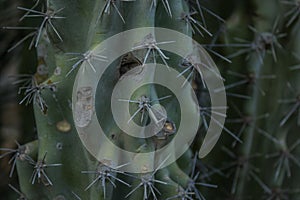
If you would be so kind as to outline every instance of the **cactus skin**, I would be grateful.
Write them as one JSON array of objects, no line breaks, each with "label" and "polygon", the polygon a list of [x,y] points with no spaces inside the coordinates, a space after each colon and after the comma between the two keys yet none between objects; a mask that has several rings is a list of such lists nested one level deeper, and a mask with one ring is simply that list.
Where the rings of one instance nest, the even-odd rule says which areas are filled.
[{"label": "cactus skin", "polygon": [[[300,42],[299,16],[289,14],[291,9],[299,7],[299,1],[250,0],[231,1],[233,7],[221,1],[209,2],[181,0],[165,0],[157,1],[157,7],[150,9],[153,1],[123,1],[103,0],[99,1],[87,0],[67,1],[49,0],[47,2],[39,1],[50,11],[61,11],[56,15],[64,18],[52,19],[52,27],[48,22],[41,30],[41,37],[36,48],[38,60],[37,71],[33,77],[40,90],[39,97],[33,105],[38,135],[38,140],[24,145],[26,154],[30,159],[17,159],[17,169],[21,191],[27,199],[126,199],[146,199],[142,184],[137,191],[133,191],[143,180],[149,183],[153,183],[161,195],[157,191],[151,192],[151,187],[146,187],[151,199],[205,199],[264,199],[277,200],[288,199],[295,200],[300,199],[299,178],[300,174],[299,119],[299,72]],[[200,160],[197,156],[204,128],[200,129],[198,135],[190,149],[176,162],[152,174],[135,174],[136,178],[110,170],[111,175],[117,178],[112,180],[116,187],[106,180],[105,190],[101,181],[90,185],[96,179],[95,174],[81,172],[99,170],[99,163],[86,150],[82,144],[75,128],[70,103],[75,76],[78,68],[71,53],[86,53],[107,38],[118,33],[134,28],[151,26],[162,27],[179,31],[190,36],[223,55],[234,55],[229,64],[216,55],[215,59],[226,80],[225,85],[235,84],[238,80],[232,72],[246,75],[247,82],[227,89],[229,102],[228,123],[224,125],[241,139],[242,143],[237,142],[224,132],[221,141],[207,158]],[[101,119],[106,134],[117,144],[137,152],[150,151],[159,145],[157,140],[141,139],[137,140],[124,134],[112,121],[112,117],[107,105],[110,100],[109,95],[119,78],[121,57],[109,69],[99,89],[99,102],[95,108],[96,112],[110,113],[106,117]],[[192,8],[199,9],[196,19],[207,26],[207,30],[213,33],[215,41],[211,44],[212,38],[186,28],[186,23],[180,19],[183,13],[187,13]],[[168,93],[164,89],[145,86],[136,92],[132,98],[137,98],[146,93],[153,99]],[[218,31],[220,20],[207,11],[206,7],[222,11],[226,24],[225,35]],[[207,94],[205,89],[201,87],[201,82],[197,76],[194,83],[199,83],[196,88],[201,103],[210,103],[202,99],[203,95]],[[259,48],[240,53],[246,47],[235,40],[236,36]],[[168,65],[179,70],[178,64],[182,61],[177,56],[167,54],[170,58]],[[137,65],[144,60],[145,51],[134,53]],[[179,120],[176,116],[176,110],[169,109],[170,117],[177,125]],[[176,106],[176,101],[168,101],[166,107],[171,108]],[[110,14],[101,12],[105,6],[110,6]],[[33,173],[37,169],[43,170],[41,177]],[[242,122],[234,124],[229,121],[237,118]],[[199,7],[204,14],[204,19],[215,19],[203,21]],[[166,6],[163,2],[169,4],[171,14]],[[249,7],[256,15],[248,13]],[[191,189],[194,184],[198,185],[195,190]],[[268,75],[275,78],[262,78]],[[291,103],[283,103],[292,99]],[[241,133],[241,125],[245,125]],[[146,144],[147,148],[139,148]],[[40,162],[42,167],[36,168]],[[281,38],[280,33],[286,33]],[[295,92],[290,91],[291,86]],[[273,47],[276,53],[272,53]]]}]

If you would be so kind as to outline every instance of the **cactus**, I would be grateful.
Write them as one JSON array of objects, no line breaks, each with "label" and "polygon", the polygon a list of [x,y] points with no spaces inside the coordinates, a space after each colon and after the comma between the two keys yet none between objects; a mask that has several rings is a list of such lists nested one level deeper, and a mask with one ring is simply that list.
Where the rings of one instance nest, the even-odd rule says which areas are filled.
[{"label": "cactus", "polygon": [[[36,73],[18,75],[16,82],[22,97],[19,103],[33,107],[37,132],[37,140],[21,145],[16,141],[16,149],[2,147],[0,158],[8,157],[11,166],[10,177],[17,172],[19,185],[9,184],[10,188],[22,199],[152,199],[157,200],[186,199],[244,199],[295,200],[300,198],[299,178],[300,158],[300,141],[298,137],[300,122],[299,74],[300,36],[300,2],[296,0],[243,0],[239,1],[161,0],[116,0],[82,1],[34,0],[30,5],[17,7],[21,14],[19,27],[4,25],[5,32],[11,29],[21,29],[28,34],[7,50],[11,52],[18,48],[28,48],[36,53]],[[173,30],[186,42],[172,52],[170,47],[177,45],[171,34],[161,35],[160,30]],[[175,140],[179,137],[186,138],[193,131],[198,132],[188,147]],[[177,93],[162,84],[151,84],[157,80],[166,83],[179,82]],[[210,124],[214,124],[215,130],[224,129],[217,144],[218,134],[208,138]],[[215,94],[220,100],[226,91],[228,106],[216,106]],[[210,81],[211,76],[222,83],[212,89]],[[128,89],[115,91],[116,85],[132,88],[132,94]],[[169,154],[151,152],[161,152],[167,146]],[[151,127],[137,130],[135,125]],[[117,149],[124,149],[131,154],[124,154]],[[95,118],[101,126],[101,131],[95,124]],[[217,143],[212,151],[209,143]],[[172,158],[179,153],[180,159]],[[183,38],[194,38],[193,42]],[[226,123],[222,122],[226,112]],[[155,69],[150,63],[158,64]],[[178,149],[185,149],[181,155]],[[105,136],[98,134],[103,130]],[[215,62],[221,74],[215,68]],[[179,54],[184,51],[185,57]],[[180,135],[183,126],[184,134]]]}]

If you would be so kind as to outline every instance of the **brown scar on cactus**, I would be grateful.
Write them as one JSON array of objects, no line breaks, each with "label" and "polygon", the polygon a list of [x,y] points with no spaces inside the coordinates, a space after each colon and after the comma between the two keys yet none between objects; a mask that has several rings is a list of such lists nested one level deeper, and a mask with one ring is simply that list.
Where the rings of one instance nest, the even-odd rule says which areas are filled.
[{"label": "brown scar on cactus", "polygon": [[94,113],[95,107],[94,109],[94,104],[93,100],[94,100],[91,87],[81,87],[77,92],[77,97],[74,110],[74,119],[76,126],[81,127],[86,127],[91,122],[93,113]]},{"label": "brown scar on cactus", "polygon": [[142,62],[135,56],[134,55],[132,52],[130,52],[126,54],[122,57],[118,71],[119,73],[119,78],[120,78],[129,71],[134,68],[138,66],[141,66],[142,64]]}]

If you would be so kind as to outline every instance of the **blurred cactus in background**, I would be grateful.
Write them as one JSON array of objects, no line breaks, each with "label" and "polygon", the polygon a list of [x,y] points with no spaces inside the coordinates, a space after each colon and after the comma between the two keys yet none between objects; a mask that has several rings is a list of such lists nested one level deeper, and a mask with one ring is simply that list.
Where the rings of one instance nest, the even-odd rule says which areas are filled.
[{"label": "blurred cactus in background", "polygon": [[[72,199],[117,199],[170,200],[174,199],[189,200],[195,199],[246,200],[256,199],[277,200],[300,200],[300,77],[300,0],[231,0],[227,1],[189,0],[35,0],[31,1],[11,0],[1,0],[1,6],[1,54],[0,109],[1,121],[0,125],[1,197],[5,199],[51,199],[55,200]],[[163,75],[167,82],[185,77],[185,81],[179,90],[186,95],[184,107],[169,88],[156,84],[146,84],[136,90],[129,99],[118,99],[121,103],[128,104],[131,116],[125,119],[127,125],[134,123],[145,127],[152,121],[163,127],[149,137],[139,138],[124,132],[115,121],[111,108],[111,101],[116,83],[129,79],[138,82],[145,80],[154,81],[157,74],[145,77],[148,62],[165,65],[170,74],[173,69],[179,72],[179,76]],[[161,168],[169,158],[150,157],[146,158],[137,155],[162,149],[175,138],[182,123],[183,110],[192,116],[199,112],[199,131],[188,149],[176,162]],[[188,43],[181,47],[197,53],[182,57],[165,49],[177,41],[159,40],[157,31],[143,35],[137,31],[113,46],[99,51],[99,45],[118,34],[134,29],[144,27],[158,27],[173,30],[192,38],[200,44]],[[91,126],[95,115],[110,142],[99,141],[99,154],[105,154],[105,159],[98,161],[93,153],[84,146],[81,139],[91,137],[91,141],[97,143],[85,128]],[[200,153],[211,122],[223,129],[223,133],[213,150],[205,157]],[[123,170],[132,164],[111,148],[111,144],[136,154],[137,159],[152,166],[144,166],[137,174]],[[92,87],[73,88],[80,73],[84,75],[84,81],[97,82],[93,74],[109,62],[109,66],[98,81],[95,95]],[[210,91],[201,70],[209,71],[220,80],[224,81],[224,86]],[[227,107],[212,107],[211,92],[218,94],[226,93]],[[106,53],[110,51],[120,52],[129,42],[139,40],[130,51],[111,61]],[[215,63],[221,74],[221,78],[213,69]],[[226,116],[224,127],[218,117],[225,117],[224,111]],[[115,164],[112,157],[119,157],[119,162]],[[175,146],[176,152],[185,146]],[[192,96],[191,87],[196,95]]]}]

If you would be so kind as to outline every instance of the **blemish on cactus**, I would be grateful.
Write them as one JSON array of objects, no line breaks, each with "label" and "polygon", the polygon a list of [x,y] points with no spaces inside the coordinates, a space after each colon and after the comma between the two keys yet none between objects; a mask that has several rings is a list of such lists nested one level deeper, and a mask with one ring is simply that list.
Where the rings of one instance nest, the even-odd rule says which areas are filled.
[{"label": "blemish on cactus", "polygon": [[70,131],[71,129],[71,124],[67,121],[65,119],[56,123],[56,128],[60,131],[65,133]]},{"label": "blemish on cactus", "polygon": [[176,128],[176,124],[168,119],[167,119],[164,125],[162,130],[155,135],[159,140],[165,140],[170,136],[176,133],[177,129]]},{"label": "blemish on cactus", "polygon": [[54,71],[54,75],[58,76],[61,75],[62,68],[61,70],[61,68],[57,66]]},{"label": "blemish on cactus", "polygon": [[63,149],[63,143],[58,142],[56,145],[56,149],[61,150]]},{"label": "blemish on cactus", "polygon": [[66,200],[65,196],[61,195],[59,195],[54,198],[52,199],[55,200]]},{"label": "blemish on cactus", "polygon": [[74,112],[75,122],[76,126],[81,127],[81,128],[85,127],[90,123],[92,119],[92,115],[94,111],[93,101],[92,92],[92,88],[90,87],[81,87],[77,92],[77,101],[75,105]]}]

